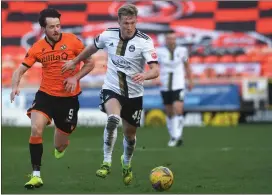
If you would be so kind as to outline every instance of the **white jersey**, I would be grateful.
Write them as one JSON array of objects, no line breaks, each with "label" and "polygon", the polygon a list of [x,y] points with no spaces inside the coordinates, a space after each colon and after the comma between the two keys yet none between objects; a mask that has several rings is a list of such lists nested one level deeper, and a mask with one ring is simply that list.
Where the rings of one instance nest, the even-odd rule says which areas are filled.
[{"label": "white jersey", "polygon": [[161,91],[171,91],[181,89],[185,89],[185,75],[184,71],[185,67],[184,62],[188,62],[188,51],[185,47],[177,46],[176,47],[172,53],[167,47],[161,47],[157,49],[158,58],[160,67],[160,79],[162,84],[161,89]]},{"label": "white jersey", "polygon": [[94,42],[96,47],[100,49],[104,49],[107,51],[108,55],[107,71],[106,75],[102,89],[108,89],[113,91],[118,94],[131,98],[143,96],[144,89],[143,84],[138,84],[133,81],[132,78],[136,73],[140,73],[144,72],[144,67],[146,63],[150,64],[150,63],[158,61],[157,56],[152,39],[147,35],[137,30],[132,38],[127,40],[123,40],[120,35],[120,31],[119,28],[109,28],[97,37]]}]

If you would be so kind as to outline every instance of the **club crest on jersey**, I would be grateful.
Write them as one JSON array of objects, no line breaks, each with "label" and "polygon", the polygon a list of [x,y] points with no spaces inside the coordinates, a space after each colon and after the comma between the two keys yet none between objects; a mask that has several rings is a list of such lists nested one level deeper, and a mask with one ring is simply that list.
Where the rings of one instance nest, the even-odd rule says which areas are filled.
[{"label": "club crest on jersey", "polygon": [[135,46],[134,45],[130,45],[129,50],[130,52],[134,52],[135,50]]},{"label": "club crest on jersey", "polygon": [[62,44],[60,48],[62,49],[60,50],[65,50],[67,47],[65,44],[63,46]]}]

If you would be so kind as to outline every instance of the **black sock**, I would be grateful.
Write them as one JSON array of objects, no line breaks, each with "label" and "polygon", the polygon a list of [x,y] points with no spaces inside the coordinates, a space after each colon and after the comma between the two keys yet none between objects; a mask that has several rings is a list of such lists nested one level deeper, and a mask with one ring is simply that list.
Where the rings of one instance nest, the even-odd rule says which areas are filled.
[{"label": "black sock", "polygon": [[35,144],[29,143],[29,147],[31,158],[31,160],[33,171],[40,171],[41,161],[42,156],[43,152],[43,144],[41,143]]}]

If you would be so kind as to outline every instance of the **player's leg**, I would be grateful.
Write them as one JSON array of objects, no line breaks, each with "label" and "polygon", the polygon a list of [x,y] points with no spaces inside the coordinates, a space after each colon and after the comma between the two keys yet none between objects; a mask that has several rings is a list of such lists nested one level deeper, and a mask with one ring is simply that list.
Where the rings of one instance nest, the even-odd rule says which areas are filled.
[{"label": "player's leg", "polygon": [[38,91],[36,94],[35,99],[31,108],[29,109],[28,110],[27,114],[31,119],[31,134],[29,140],[29,147],[32,166],[33,170],[30,181],[25,184],[25,188],[30,189],[36,188],[42,186],[43,182],[41,178],[40,170],[43,151],[43,143],[42,134],[44,129],[46,125],[50,124],[52,119],[50,103],[51,99],[48,95],[42,92]]},{"label": "player's leg", "polygon": [[59,159],[60,158],[64,156],[66,149],[69,144],[69,136],[75,129],[77,125],[78,118],[79,102],[77,97],[69,97],[65,98],[55,98],[54,104],[55,104],[53,115],[53,117],[55,124],[54,144],[55,150],[54,152],[55,158]]},{"label": "player's leg", "polygon": [[120,120],[120,115],[121,105],[118,99],[120,98],[118,95],[113,92],[109,90],[102,90],[101,93],[101,100],[102,102],[100,106],[101,106],[101,110],[107,113],[107,123],[104,129],[104,134],[103,138],[104,142],[103,148],[104,152],[104,157],[103,162],[100,168],[96,171],[96,175],[100,177],[104,178],[110,173],[110,169],[112,160],[112,154],[117,137],[117,128],[119,124]]},{"label": "player's leg", "polygon": [[174,112],[172,96],[172,91],[162,91],[161,93],[163,101],[165,111],[166,115],[166,123],[168,131],[170,138],[169,143],[168,141],[168,146],[171,146],[175,144],[174,141],[173,121]]},{"label": "player's leg", "polygon": [[47,117],[42,113],[37,111],[32,111],[31,114],[31,134],[29,140],[29,151],[30,149],[31,162],[33,170],[30,181],[25,184],[25,188],[30,189],[37,188],[43,185],[43,182],[41,178],[40,170],[42,157],[43,151],[43,143],[42,134],[45,127],[49,121]]},{"label": "player's leg", "polygon": [[123,132],[124,136],[123,140],[124,152],[122,156],[121,157],[121,161],[123,172],[123,181],[125,185],[127,185],[131,184],[133,178],[131,161],[132,161],[133,154],[136,146],[136,130],[140,125],[141,116],[142,110],[142,97],[137,97],[139,98],[134,98],[128,99],[123,107],[122,106],[121,114],[123,126]]},{"label": "player's leg", "polygon": [[183,111],[184,101],[183,103],[184,95],[184,91],[182,90],[178,90],[176,91],[175,91],[173,95],[174,95],[174,101],[173,106],[174,110],[173,123],[173,130],[175,141],[175,146],[179,146],[183,143],[182,138],[183,128],[184,124],[183,126],[184,121],[183,116]]},{"label": "player's leg", "polygon": [[55,158],[59,159],[63,157],[65,153],[65,151],[67,147],[68,146],[70,141],[69,140],[69,135],[71,135],[62,131],[57,128],[55,128],[54,139],[54,144],[55,150],[54,152]]},{"label": "player's leg", "polygon": [[123,170],[123,182],[127,185],[131,184],[133,178],[131,162],[136,145],[136,129],[138,128],[130,124],[125,120],[124,119],[122,120],[123,126],[123,131],[124,135],[123,142],[124,152],[122,156],[121,157],[121,162]]}]

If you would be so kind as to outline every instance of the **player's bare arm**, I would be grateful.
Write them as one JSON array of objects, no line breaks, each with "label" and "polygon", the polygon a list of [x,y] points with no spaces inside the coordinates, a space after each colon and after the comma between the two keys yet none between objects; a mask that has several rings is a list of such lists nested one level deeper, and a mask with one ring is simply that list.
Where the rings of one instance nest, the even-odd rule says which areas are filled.
[{"label": "player's bare arm", "polygon": [[72,77],[68,77],[70,78],[65,79],[64,83],[66,91],[71,92],[72,92],[76,89],[77,83],[78,79],[79,80],[85,76],[94,69],[95,65],[93,59],[90,57],[84,61],[84,64],[80,71],[75,75]]},{"label": "player's bare arm", "polygon": [[188,89],[191,90],[192,90],[193,86],[192,72],[191,69],[190,65],[188,61],[184,62],[186,74],[188,79]]},{"label": "player's bare arm", "polygon": [[150,69],[149,71],[142,73],[138,73],[132,77],[133,81],[137,83],[141,83],[145,80],[149,80],[157,78],[159,75],[159,67],[157,63],[150,63],[149,65]]},{"label": "player's bare arm", "polygon": [[20,92],[18,88],[19,86],[20,81],[23,75],[29,68],[23,65],[22,65],[18,67],[13,74],[12,79],[12,91],[10,95],[11,104],[14,100],[16,95],[19,95]]},{"label": "player's bare arm", "polygon": [[85,47],[83,51],[75,58],[74,59],[67,62],[62,66],[62,73],[63,73],[68,70],[74,69],[76,65],[82,61],[86,60],[87,58],[99,50],[94,46],[96,45],[90,45],[86,47]]}]

